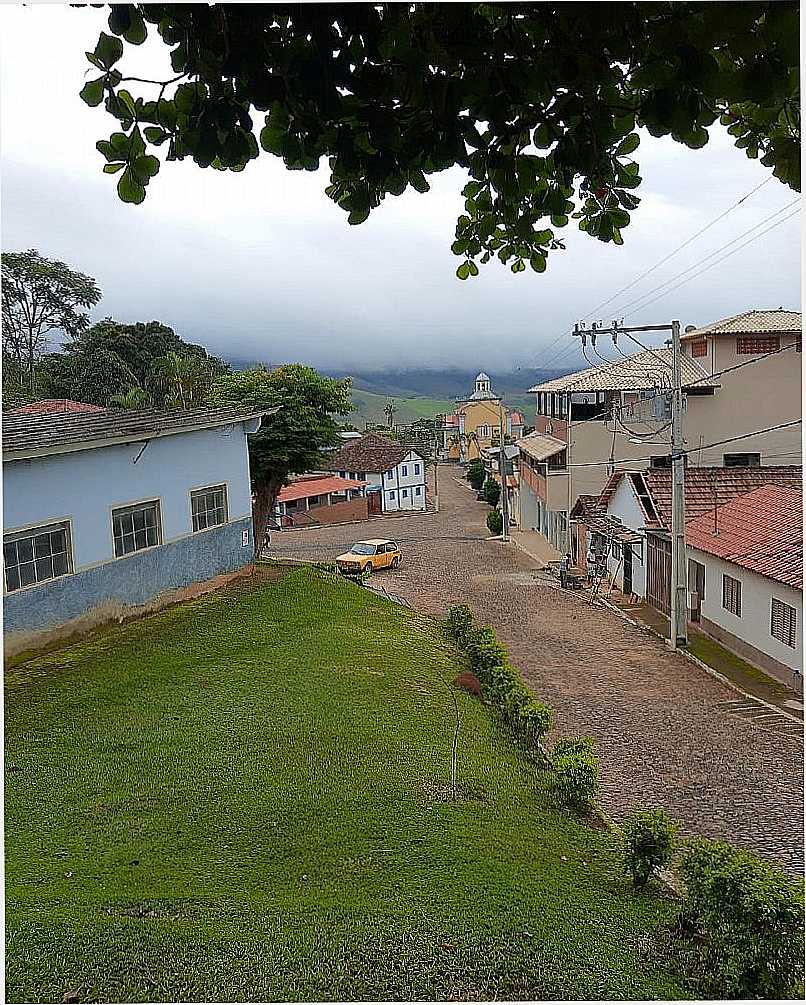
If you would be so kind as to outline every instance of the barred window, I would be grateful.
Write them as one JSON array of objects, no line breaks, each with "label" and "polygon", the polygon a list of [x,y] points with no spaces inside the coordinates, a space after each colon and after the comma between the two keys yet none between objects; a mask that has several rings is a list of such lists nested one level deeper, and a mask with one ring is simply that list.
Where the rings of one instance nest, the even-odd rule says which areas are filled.
[{"label": "barred window", "polygon": [[722,582],[722,605],[724,609],[738,617],[741,617],[741,581],[723,573]]},{"label": "barred window", "polygon": [[[227,523],[227,509],[226,488],[225,484],[191,491],[191,503],[194,532]],[[314,496],[310,500],[310,504],[318,503],[318,497]]]},{"label": "barred window", "polygon": [[153,501],[115,509],[112,513],[115,557],[119,558],[134,552],[155,546],[161,542],[159,501]]},{"label": "barred window", "polygon": [[692,357],[702,357],[707,355],[708,349],[708,344],[706,339],[696,339],[691,342],[691,353]]},{"label": "barred window", "polygon": [[768,336],[764,337],[741,337],[737,339],[737,354],[748,354],[752,355],[768,353],[780,349],[780,340],[779,336]]},{"label": "barred window", "polygon": [[797,648],[797,612],[795,608],[773,597],[771,601],[771,636],[791,648]]},{"label": "barred window", "polygon": [[60,523],[4,535],[4,555],[5,589],[10,592],[67,574],[72,571],[71,543],[68,523]]}]

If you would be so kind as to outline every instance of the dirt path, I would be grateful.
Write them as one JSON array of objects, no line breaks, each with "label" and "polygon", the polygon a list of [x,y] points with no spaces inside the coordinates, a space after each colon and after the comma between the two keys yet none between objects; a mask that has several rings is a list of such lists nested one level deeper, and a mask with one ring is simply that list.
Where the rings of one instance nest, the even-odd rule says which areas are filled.
[{"label": "dirt path", "polygon": [[398,540],[404,552],[404,566],[397,572],[378,573],[378,580],[419,610],[441,616],[452,603],[468,602],[482,622],[492,625],[535,692],[556,709],[558,733],[594,736],[602,764],[602,794],[605,807],[619,820],[632,805],[661,806],[683,822],[686,832],[729,839],[784,863],[791,870],[803,869],[803,743],[777,728],[774,718],[759,723],[738,717],[732,709],[739,696],[651,636],[604,609],[593,607],[545,583],[531,560],[511,546],[487,540],[486,508],[465,485],[455,481],[452,467],[440,467],[440,513],[373,520],[368,524],[288,532],[274,536],[272,552],[278,556],[328,560],[361,537],[382,536]]}]

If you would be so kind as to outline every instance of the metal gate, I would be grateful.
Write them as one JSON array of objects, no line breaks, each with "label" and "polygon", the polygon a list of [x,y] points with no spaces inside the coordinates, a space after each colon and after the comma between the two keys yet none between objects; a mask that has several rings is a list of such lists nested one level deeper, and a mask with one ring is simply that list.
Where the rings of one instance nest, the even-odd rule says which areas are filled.
[{"label": "metal gate", "polygon": [[671,559],[671,540],[653,535],[647,534],[647,598],[650,604],[670,617]]}]

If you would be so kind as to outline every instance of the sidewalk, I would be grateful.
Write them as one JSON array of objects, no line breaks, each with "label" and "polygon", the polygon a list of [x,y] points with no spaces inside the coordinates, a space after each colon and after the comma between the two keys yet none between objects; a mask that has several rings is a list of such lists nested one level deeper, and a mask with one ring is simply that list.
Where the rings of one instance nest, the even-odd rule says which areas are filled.
[{"label": "sidewalk", "polygon": [[525,531],[511,527],[510,534],[512,542],[523,552],[544,568],[551,563],[559,562],[563,556],[537,531]]},{"label": "sidewalk", "polygon": [[[689,638],[688,655],[708,667],[741,691],[779,710],[788,716],[803,721],[804,715],[804,705],[802,697],[793,690],[737,656],[689,623],[688,630]],[[665,639],[669,632],[669,620],[657,609],[646,603],[632,603],[615,588],[611,593],[603,592],[600,599],[612,605],[653,633]]]}]

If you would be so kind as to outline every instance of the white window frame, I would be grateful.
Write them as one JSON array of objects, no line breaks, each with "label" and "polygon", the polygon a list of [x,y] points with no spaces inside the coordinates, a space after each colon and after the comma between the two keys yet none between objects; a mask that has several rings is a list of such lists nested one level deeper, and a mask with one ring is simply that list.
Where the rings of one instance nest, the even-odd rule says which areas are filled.
[{"label": "white window frame", "polygon": [[[203,533],[207,530],[226,525],[229,521],[228,490],[228,483],[219,483],[216,484],[200,486],[190,489],[188,499],[189,497],[191,529],[192,533]],[[224,518],[221,523],[213,524],[209,524],[205,527],[196,528],[195,524],[193,508],[193,497],[201,494],[219,490],[223,490]]]},{"label": "white window frame", "polygon": [[[34,538],[40,534],[63,530],[66,536],[66,545],[67,571],[59,574],[36,580],[32,583],[9,590],[7,584],[5,553],[3,557],[3,587],[4,595],[12,595],[73,574],[75,570],[74,557],[72,520],[66,517],[16,528],[3,534],[4,553],[6,544],[15,543],[23,539]],[[36,563],[35,550],[33,554],[34,572]],[[52,557],[52,555],[40,557]]]},{"label": "white window frame", "polygon": [[[153,549],[162,545],[163,541],[161,502],[159,497],[145,499],[132,502],[120,503],[110,507],[110,524],[112,540],[112,555],[115,560],[121,560]],[[155,544],[119,555],[117,554],[115,534],[115,515],[121,511],[131,511],[145,508],[152,505],[156,507],[157,521],[156,519],[157,540]]]}]

